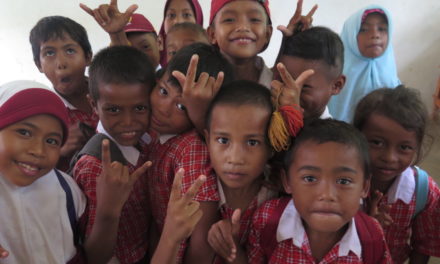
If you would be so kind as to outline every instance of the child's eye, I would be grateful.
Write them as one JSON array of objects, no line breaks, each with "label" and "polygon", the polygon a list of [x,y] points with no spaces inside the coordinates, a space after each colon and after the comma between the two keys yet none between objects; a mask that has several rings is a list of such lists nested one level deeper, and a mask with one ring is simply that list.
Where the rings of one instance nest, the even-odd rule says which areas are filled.
[{"label": "child's eye", "polygon": [[249,20],[253,23],[258,23],[262,22],[262,19],[258,18],[252,18]]},{"label": "child's eye", "polygon": [[168,55],[171,57],[175,55],[177,52],[173,50],[169,51],[168,50]]},{"label": "child's eye", "polygon": [[74,49],[70,48],[66,50],[66,53],[69,55],[75,54],[76,52]]},{"label": "child's eye", "polygon": [[140,112],[144,111],[148,109],[146,106],[140,105],[138,106],[136,106],[135,110],[139,112]]},{"label": "child's eye", "polygon": [[106,108],[106,111],[113,113],[117,113],[121,111],[120,110],[118,107],[110,107]]},{"label": "child's eye", "polygon": [[388,28],[386,27],[379,27],[379,31],[386,32],[388,31]]},{"label": "child's eye", "polygon": [[26,137],[30,137],[31,136],[31,132],[29,130],[25,129],[20,129],[16,130],[17,133],[21,135]]},{"label": "child's eye", "polygon": [[51,144],[49,145],[59,146],[60,144],[60,142],[56,139],[52,138],[48,138],[47,140],[46,138],[46,143]]},{"label": "child's eye", "polygon": [[160,94],[164,95],[168,95],[168,91],[164,88],[160,88],[159,91]]},{"label": "child's eye", "polygon": [[186,111],[186,108],[183,104],[177,103],[176,106],[179,110],[184,111]]},{"label": "child's eye", "polygon": [[369,141],[369,145],[373,147],[379,147],[383,146],[384,142],[383,144],[383,141],[374,139],[370,140]]},{"label": "child's eye", "polygon": [[55,54],[55,52],[51,50],[46,50],[48,51],[45,51],[43,55],[46,56],[51,57],[49,56],[54,56]]},{"label": "child's eye", "polygon": [[361,27],[359,31],[360,32],[366,32],[367,30],[367,28],[365,27]]},{"label": "child's eye", "polygon": [[314,176],[308,175],[306,176],[304,176],[303,179],[305,182],[316,182],[317,180]]},{"label": "child's eye", "polygon": [[169,13],[165,16],[169,19],[174,19],[176,16],[176,14],[174,13]]},{"label": "child's eye", "polygon": [[341,178],[336,181],[338,184],[344,185],[347,185],[351,183],[352,181],[349,179],[345,178]]},{"label": "child's eye", "polygon": [[256,146],[260,144],[261,143],[257,140],[251,139],[247,141],[247,144],[250,146]]},{"label": "child's eye", "polygon": [[190,13],[184,13],[182,16],[186,19],[188,19],[192,17],[193,15]]},{"label": "child's eye", "polygon": [[412,146],[408,145],[402,145],[400,146],[401,150],[406,151],[412,151],[414,148]]},{"label": "child's eye", "polygon": [[234,22],[234,19],[232,18],[225,18],[220,22],[225,23],[229,23]]},{"label": "child's eye", "polygon": [[217,142],[221,144],[227,144],[228,143],[228,139],[224,137],[219,137],[218,139],[217,137]]}]

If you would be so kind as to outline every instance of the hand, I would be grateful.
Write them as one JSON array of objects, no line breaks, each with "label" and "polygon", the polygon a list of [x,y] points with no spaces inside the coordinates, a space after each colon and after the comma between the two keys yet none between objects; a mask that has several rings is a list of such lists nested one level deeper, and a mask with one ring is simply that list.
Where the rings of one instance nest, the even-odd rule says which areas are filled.
[{"label": "hand", "polygon": [[199,208],[199,202],[193,200],[199,189],[206,180],[206,176],[202,175],[195,181],[185,194],[181,195],[182,183],[182,178],[184,174],[184,169],[179,169],[176,174],[173,183],[169,201],[167,209],[167,213],[165,221],[163,235],[175,243],[179,243],[184,239],[190,236],[195,227],[201,218],[203,213]]},{"label": "hand", "polygon": [[111,34],[115,34],[123,31],[124,26],[128,23],[129,19],[136,10],[139,7],[135,4],[129,6],[123,14],[118,10],[117,0],[111,0],[109,4],[102,4],[97,8],[93,10],[84,4],[80,3],[80,7],[86,12],[94,18],[97,22],[107,33]]},{"label": "hand", "polygon": [[311,25],[313,21],[313,15],[319,6],[315,4],[306,16],[302,16],[302,6],[303,0],[298,0],[296,10],[293,16],[290,20],[287,26],[288,27],[284,26],[281,25],[276,28],[281,31],[284,37],[288,37],[293,36],[295,32],[299,31],[303,31],[311,27]]},{"label": "hand", "polygon": [[178,71],[173,71],[172,74],[179,82],[182,88],[182,100],[187,110],[189,116],[194,125],[199,129],[199,126],[203,126],[206,112],[212,99],[218,92],[223,82],[224,76],[224,72],[219,72],[216,78],[209,76],[209,74],[205,72],[201,73],[197,81],[195,81],[198,61],[199,59],[198,55],[193,55],[190,62],[186,75]]},{"label": "hand", "polygon": [[272,90],[271,88],[272,97],[278,105],[280,107],[288,105],[300,105],[300,99],[301,91],[305,81],[312,75],[314,74],[314,71],[311,69],[305,71],[300,74],[295,81],[282,63],[278,63],[276,66],[282,81],[274,80],[271,82]]},{"label": "hand", "polygon": [[119,217],[121,211],[132,190],[134,184],[140,176],[144,174],[147,168],[151,166],[151,162],[149,161],[145,162],[144,164],[131,174],[129,174],[128,167],[123,165],[118,161],[111,162],[109,140],[105,138],[102,143],[102,171],[98,179],[97,188],[97,207],[104,216]]},{"label": "hand", "polygon": [[5,258],[9,256],[9,252],[6,250],[0,245],[0,259]]},{"label": "hand", "polygon": [[386,204],[379,205],[380,202],[383,197],[383,193],[377,190],[372,194],[372,196],[370,210],[369,214],[373,217],[376,218],[383,228],[390,226],[393,222],[393,220],[389,213],[391,206]]},{"label": "hand", "polygon": [[67,139],[64,145],[62,146],[60,155],[62,156],[60,157],[69,157],[74,153],[79,150],[84,146],[88,139],[83,133],[78,122],[76,124],[69,126],[69,134]]},{"label": "hand", "polygon": [[218,222],[212,226],[208,233],[208,242],[215,252],[223,258],[229,262],[233,262],[236,258],[238,249],[237,246],[239,238],[241,212],[240,209],[235,209],[231,218],[232,219],[224,219]]}]

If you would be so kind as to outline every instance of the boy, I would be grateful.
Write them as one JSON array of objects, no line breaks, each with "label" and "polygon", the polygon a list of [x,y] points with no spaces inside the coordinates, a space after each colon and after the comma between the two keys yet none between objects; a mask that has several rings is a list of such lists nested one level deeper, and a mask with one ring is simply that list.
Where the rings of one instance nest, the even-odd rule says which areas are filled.
[{"label": "boy", "polygon": [[81,25],[68,18],[60,16],[49,16],[41,19],[32,29],[30,33],[30,41],[32,48],[34,61],[40,72],[44,73],[52,84],[54,89],[63,101],[68,111],[69,119],[69,137],[61,150],[61,158],[57,167],[65,172],[68,168],[69,162],[74,153],[81,149],[90,137],[94,134],[98,119],[88,102],[86,95],[88,91],[88,81],[85,75],[85,69],[90,63],[92,56],[92,52],[86,31]]},{"label": "boy", "polygon": [[[185,252],[186,245],[182,245],[178,261],[180,261],[185,253],[185,262],[192,263],[206,263],[212,261],[213,253],[206,241],[206,236],[209,228],[215,220],[217,208],[218,195],[216,185],[216,180],[210,166],[207,147],[189,119],[186,107],[183,103],[182,93],[187,89],[193,89],[197,86],[201,89],[213,89],[213,86],[220,87],[220,83],[210,76],[217,76],[222,70],[227,79],[232,75],[228,62],[210,45],[199,43],[195,43],[180,50],[169,63],[157,86],[153,90],[151,96],[151,128],[158,138],[150,145],[155,151],[150,158],[154,165],[148,173],[148,185],[153,215],[160,233],[163,228],[166,209],[174,176],[178,168],[185,168],[186,174],[182,181],[183,191],[185,191],[200,174],[207,175],[207,180],[194,199],[200,202],[200,207],[203,212],[203,217],[191,236],[188,247]],[[176,71],[187,74],[185,83],[182,87],[172,73]],[[194,53],[199,57],[199,63],[194,64],[191,60]]]},{"label": "boy", "polygon": [[[288,71],[295,80],[305,69],[314,69],[314,74],[306,80],[301,90],[300,105],[304,110],[304,120],[319,118],[331,118],[327,105],[332,95],[339,94],[345,83],[345,77],[342,73],[344,48],[341,40],[339,36],[328,28],[320,27],[313,27],[285,39],[284,45],[278,61],[283,63]],[[275,79],[279,79],[279,74],[278,69],[274,73]]]},{"label": "boy", "polygon": [[256,55],[265,50],[269,43],[272,33],[272,27],[270,18],[269,1],[248,1],[226,0],[213,0],[211,3],[210,20],[207,32],[210,39],[211,44],[217,46],[223,54],[233,66],[237,79],[243,79],[257,82],[269,88],[272,80],[272,73],[265,64],[262,58]]},{"label": "boy", "polygon": [[[346,123],[329,119],[315,119],[299,133],[291,150],[286,153],[282,178],[285,190],[292,197],[278,199],[267,202],[254,214],[248,245],[249,263],[392,263],[381,228],[377,221],[359,211],[360,200],[366,197],[369,189],[369,161],[367,143],[360,133]],[[367,234],[371,240],[364,240]]]},{"label": "boy", "polygon": [[[90,67],[90,94],[89,99],[100,120],[97,130],[98,134],[87,143],[73,170],[73,176],[88,198],[88,205],[85,212],[87,221],[86,237],[96,228],[94,222],[99,219],[94,216],[99,213],[100,189],[96,187],[100,179],[100,175],[106,162],[103,158],[92,153],[100,149],[102,138],[108,138],[110,145],[112,161],[116,160],[126,165],[128,170],[132,175],[142,173],[148,165],[146,161],[148,137],[145,133],[148,127],[150,114],[149,95],[155,84],[154,69],[145,54],[134,48],[125,46],[114,46],[100,51],[95,57]],[[107,230],[108,236],[102,248],[102,260],[107,261],[113,256],[120,263],[136,263],[145,259],[148,247],[149,209],[145,174],[132,184],[132,188],[126,195],[113,195],[119,199],[114,206],[114,211],[111,217],[117,217],[112,230]],[[93,140],[98,138],[97,143]]]}]

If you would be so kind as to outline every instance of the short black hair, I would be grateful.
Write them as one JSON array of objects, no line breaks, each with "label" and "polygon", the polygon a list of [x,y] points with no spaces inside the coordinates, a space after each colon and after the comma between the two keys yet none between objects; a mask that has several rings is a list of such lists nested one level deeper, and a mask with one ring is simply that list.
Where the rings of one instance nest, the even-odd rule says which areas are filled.
[{"label": "short black hair", "polygon": [[83,50],[86,58],[92,58],[92,51],[90,43],[85,28],[78,23],[71,19],[66,17],[60,16],[48,16],[40,19],[30,32],[30,36],[29,39],[32,47],[33,57],[35,64],[40,68],[40,49],[41,44],[49,40],[54,39],[63,39],[67,33],[74,41],[78,43]]},{"label": "short black hair", "polygon": [[179,71],[184,74],[186,74],[190,63],[191,57],[196,53],[199,57],[196,74],[196,82],[202,72],[205,72],[209,74],[209,76],[217,77],[218,73],[222,71],[224,74],[224,84],[229,83],[233,78],[233,73],[231,64],[227,60],[217,49],[212,46],[208,44],[202,43],[194,43],[184,47],[177,52],[172,58],[168,64],[166,71],[170,75],[169,80],[174,86],[181,87],[177,79],[171,75],[172,71]]},{"label": "short black hair", "polygon": [[295,157],[295,153],[304,142],[310,141],[319,144],[330,142],[334,142],[355,148],[357,150],[360,161],[364,168],[364,177],[366,180],[370,179],[370,161],[367,141],[361,132],[351,125],[342,121],[331,119],[315,119],[306,124],[294,140],[294,143],[286,153],[284,159],[284,168],[287,172],[292,162],[296,158],[301,159],[301,157]]},{"label": "short black hair", "polygon": [[[267,109],[268,113],[273,113],[273,108],[270,90],[266,87],[258,83],[252,81],[242,80],[237,80],[223,86],[219,91],[210,104],[207,112],[206,127],[209,131],[212,114],[213,109],[218,105],[227,105],[234,106],[251,105],[261,107]],[[249,113],[250,116],[253,113]],[[243,117],[244,120],[247,117]]]},{"label": "short black hair", "polygon": [[153,36],[156,40],[158,37],[157,33],[153,32],[147,32],[136,31],[132,32],[126,32],[126,35],[128,39],[129,37],[138,35],[147,34],[153,35]]},{"label": "short black hair", "polygon": [[173,25],[169,30],[167,34],[180,30],[187,30],[192,32],[198,35],[199,36],[206,38],[207,42],[208,40],[208,36],[206,31],[201,25],[194,23],[188,22],[184,22],[182,23],[178,23]]},{"label": "short black hair", "polygon": [[99,85],[103,83],[124,83],[128,84],[141,83],[147,85],[152,90],[156,82],[154,69],[147,55],[133,47],[123,46],[112,46],[102,49],[93,59],[89,71],[89,92],[91,97],[95,101],[99,99]]},{"label": "short black hair", "polygon": [[285,39],[283,45],[281,54],[284,55],[298,57],[307,60],[319,60],[325,62],[325,64],[334,69],[337,74],[338,75],[342,74],[344,59],[344,47],[341,39],[338,34],[326,27],[312,27],[312,28],[305,30]]},{"label": "short black hair", "polygon": [[407,130],[415,132],[417,137],[418,149],[415,163],[417,163],[423,158],[422,147],[428,120],[428,111],[420,96],[420,92],[416,89],[408,88],[403,85],[400,85],[394,89],[392,88],[383,88],[375,90],[361,99],[356,108],[353,122],[354,126],[361,131],[369,118],[372,114],[379,114],[395,121]]}]

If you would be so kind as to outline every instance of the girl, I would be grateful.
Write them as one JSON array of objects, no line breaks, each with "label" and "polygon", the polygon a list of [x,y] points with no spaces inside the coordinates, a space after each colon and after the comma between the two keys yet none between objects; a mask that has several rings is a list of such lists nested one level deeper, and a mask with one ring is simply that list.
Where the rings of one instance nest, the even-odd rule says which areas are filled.
[{"label": "girl", "polygon": [[393,27],[391,16],[387,10],[379,6],[372,5],[364,8],[352,15],[344,24],[341,36],[345,49],[343,74],[348,78],[344,88],[339,95],[332,97],[329,104],[329,108],[330,112],[334,118],[348,122],[352,120],[354,108],[360,99],[368,93],[378,88],[385,87],[396,87],[400,82],[398,78],[397,73],[393,49],[391,43],[392,39]]},{"label": "girl", "polygon": [[160,54],[161,62],[162,67],[167,64],[167,57],[166,36],[169,30],[173,25],[178,23],[189,22],[198,24],[203,27],[203,13],[200,5],[198,0],[167,0],[165,4],[164,11],[164,19],[162,23],[161,28],[159,32],[159,37],[162,47]]},{"label": "girl", "polygon": [[[404,263],[409,257],[412,263],[427,263],[429,256],[440,256],[440,206],[440,190],[431,177],[426,178],[426,189],[421,188],[425,172],[413,166],[422,158],[422,143],[424,138],[427,119],[427,110],[416,91],[405,87],[401,86],[394,89],[385,88],[374,91],[361,100],[356,109],[354,120],[354,124],[366,137],[369,143],[372,176],[371,191],[376,198],[368,203],[369,210],[382,223],[387,243],[395,263]],[[418,206],[425,196],[426,201],[422,206]],[[423,208],[419,213],[418,208]]]}]

